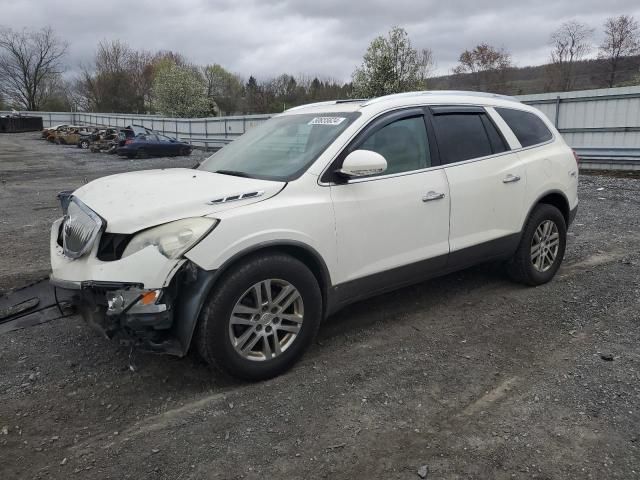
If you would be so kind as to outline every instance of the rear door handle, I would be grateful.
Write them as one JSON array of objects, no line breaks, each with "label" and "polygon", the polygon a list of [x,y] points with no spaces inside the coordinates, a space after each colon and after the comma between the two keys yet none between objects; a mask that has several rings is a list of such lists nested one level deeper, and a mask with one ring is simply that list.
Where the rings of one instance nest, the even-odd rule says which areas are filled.
[{"label": "rear door handle", "polygon": [[516,175],[510,174],[509,174],[503,179],[503,183],[513,183],[517,182],[521,180],[521,177]]},{"label": "rear door handle", "polygon": [[445,197],[445,193],[441,193],[433,191],[430,191],[422,197],[422,202],[427,202],[442,199]]}]

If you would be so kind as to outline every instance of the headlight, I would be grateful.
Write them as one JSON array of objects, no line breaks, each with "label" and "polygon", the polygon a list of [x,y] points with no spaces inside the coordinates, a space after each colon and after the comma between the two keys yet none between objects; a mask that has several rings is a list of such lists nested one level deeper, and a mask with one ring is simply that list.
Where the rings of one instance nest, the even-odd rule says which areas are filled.
[{"label": "headlight", "polygon": [[135,235],[126,248],[123,253],[122,258],[126,257],[143,249],[151,245],[156,246],[161,253],[168,258],[174,259],[179,257],[193,246],[210,231],[214,228],[219,220],[202,217],[196,217],[176,221],[148,229]]}]

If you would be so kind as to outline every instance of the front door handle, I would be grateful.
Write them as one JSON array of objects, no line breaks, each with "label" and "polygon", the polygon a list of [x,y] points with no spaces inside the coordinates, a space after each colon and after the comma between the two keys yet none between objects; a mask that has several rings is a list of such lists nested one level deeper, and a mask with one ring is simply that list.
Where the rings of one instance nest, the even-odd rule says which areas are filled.
[{"label": "front door handle", "polygon": [[442,199],[445,197],[445,193],[441,193],[433,191],[430,191],[422,197],[422,202],[427,202]]},{"label": "front door handle", "polygon": [[510,174],[509,174],[503,179],[503,183],[513,183],[517,182],[521,180],[521,177],[516,175]]}]

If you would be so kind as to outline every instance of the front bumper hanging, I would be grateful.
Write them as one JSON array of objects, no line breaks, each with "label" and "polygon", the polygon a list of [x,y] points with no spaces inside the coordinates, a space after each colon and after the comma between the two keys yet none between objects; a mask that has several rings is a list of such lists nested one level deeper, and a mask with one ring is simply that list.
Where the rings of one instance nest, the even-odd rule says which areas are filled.
[{"label": "front bumper hanging", "polygon": [[133,346],[153,352],[174,354],[182,356],[186,351],[172,335],[172,329],[174,322],[174,297],[171,286],[163,289],[145,290],[142,285],[112,282],[68,282],[51,277],[50,282],[59,289],[63,289],[85,321],[92,327],[108,338],[118,340],[122,345]]}]

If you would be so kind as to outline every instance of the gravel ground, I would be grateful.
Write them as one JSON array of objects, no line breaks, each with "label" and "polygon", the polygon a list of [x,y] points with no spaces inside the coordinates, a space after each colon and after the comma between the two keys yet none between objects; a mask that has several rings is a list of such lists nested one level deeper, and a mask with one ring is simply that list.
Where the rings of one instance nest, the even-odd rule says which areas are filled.
[{"label": "gravel ground", "polygon": [[[580,211],[571,231],[564,265],[553,283],[530,289],[508,282],[497,265],[481,266],[353,305],[327,320],[316,343],[298,365],[287,374],[267,382],[248,384],[222,378],[194,360],[139,354],[137,372],[128,369],[128,352],[97,336],[76,316],[0,336],[0,470],[3,478],[129,478],[133,479],[272,478],[381,478],[388,479],[439,478],[640,479],[640,180],[634,177],[581,176]],[[127,170],[193,164],[196,158],[155,159],[130,161],[47,144],[32,134],[0,136],[0,252],[0,289],[14,287],[48,272],[48,227],[58,215],[55,192],[104,175]]]}]

